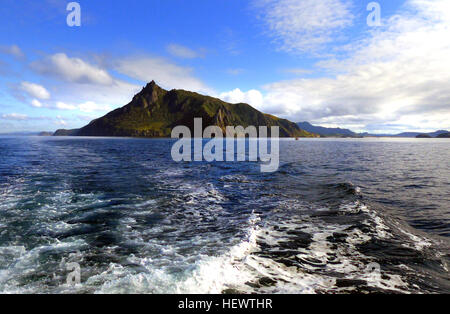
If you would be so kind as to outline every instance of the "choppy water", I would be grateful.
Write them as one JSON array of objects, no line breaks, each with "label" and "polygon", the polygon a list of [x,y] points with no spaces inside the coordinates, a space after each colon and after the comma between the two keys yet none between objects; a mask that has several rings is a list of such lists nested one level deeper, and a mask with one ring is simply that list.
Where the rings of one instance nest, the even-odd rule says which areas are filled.
[{"label": "choppy water", "polygon": [[[281,165],[278,173],[262,175],[258,163],[174,163],[170,156],[171,140],[83,138],[0,138],[0,293],[222,293],[226,292],[257,293],[393,292],[408,293],[450,292],[450,188],[450,140],[383,140],[379,139],[337,140],[283,140],[280,146]],[[66,265],[72,261],[81,265],[81,284],[73,287],[66,284]]]}]

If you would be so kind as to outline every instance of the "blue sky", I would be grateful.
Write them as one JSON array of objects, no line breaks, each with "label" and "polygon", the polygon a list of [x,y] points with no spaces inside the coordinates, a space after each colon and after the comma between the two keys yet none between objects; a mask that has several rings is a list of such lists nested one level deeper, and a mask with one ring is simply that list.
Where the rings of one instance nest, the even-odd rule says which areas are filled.
[{"label": "blue sky", "polygon": [[390,132],[409,130],[426,131],[450,127],[449,60],[449,3],[444,0],[420,0],[378,1],[381,8],[381,27],[367,26],[367,6],[370,1],[352,0],[202,0],[194,1],[150,0],[108,1],[80,0],[82,27],[69,27],[66,22],[68,0],[27,1],[23,0],[3,0],[0,9],[0,132],[55,130],[59,128],[77,128],[117,107],[124,105],[152,78],[165,89],[182,88],[218,97],[231,102],[247,102],[260,110],[296,121],[309,121],[320,125],[348,127],[357,131]]}]

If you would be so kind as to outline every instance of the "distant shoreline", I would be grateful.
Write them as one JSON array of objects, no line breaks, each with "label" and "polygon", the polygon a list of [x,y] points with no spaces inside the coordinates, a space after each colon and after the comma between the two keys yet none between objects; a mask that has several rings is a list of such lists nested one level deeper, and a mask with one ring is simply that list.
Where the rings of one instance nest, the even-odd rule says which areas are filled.
[{"label": "distant shoreline", "polygon": [[[388,136],[383,136],[351,137],[329,136],[324,137],[302,137],[298,138],[292,137],[280,137],[279,140],[294,140],[298,141],[305,140],[320,140],[333,139],[352,140],[375,139],[413,139],[422,141],[428,139],[438,139],[436,140],[449,139],[444,137],[432,137],[424,138],[410,137]],[[83,139],[92,138],[100,138],[123,139],[140,139],[169,140],[175,140],[174,138],[166,137],[141,137],[119,136],[73,136],[69,135],[65,136],[45,135],[32,134],[28,135],[12,134],[0,134],[0,137],[8,137],[12,138],[17,137],[24,138],[28,137],[51,138],[85,138]]]}]

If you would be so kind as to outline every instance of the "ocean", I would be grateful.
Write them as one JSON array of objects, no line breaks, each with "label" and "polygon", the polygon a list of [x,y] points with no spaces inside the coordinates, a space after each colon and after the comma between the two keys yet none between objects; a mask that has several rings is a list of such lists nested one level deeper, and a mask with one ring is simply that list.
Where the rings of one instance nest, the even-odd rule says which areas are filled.
[{"label": "ocean", "polygon": [[[261,173],[259,162],[174,162],[171,157],[172,139],[38,137],[0,137],[0,293],[450,293],[450,139],[283,139],[280,143],[280,167],[276,173]],[[66,281],[73,271],[72,265],[79,265],[79,284]]]}]

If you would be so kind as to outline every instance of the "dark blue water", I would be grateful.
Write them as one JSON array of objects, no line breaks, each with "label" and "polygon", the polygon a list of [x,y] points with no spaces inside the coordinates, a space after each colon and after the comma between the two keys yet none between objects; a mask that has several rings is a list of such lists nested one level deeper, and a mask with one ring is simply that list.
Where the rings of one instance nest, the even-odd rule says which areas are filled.
[{"label": "dark blue water", "polygon": [[[342,140],[283,140],[280,144],[280,169],[274,173],[261,173],[257,162],[176,163],[170,158],[172,140],[76,138],[0,137],[0,292],[45,293],[73,292],[78,293],[204,293],[236,292],[240,293],[411,292],[450,292],[449,264],[450,260],[450,141],[429,139],[393,140],[368,139]],[[79,263],[81,271],[81,283],[75,286],[66,284],[68,263]]]}]

